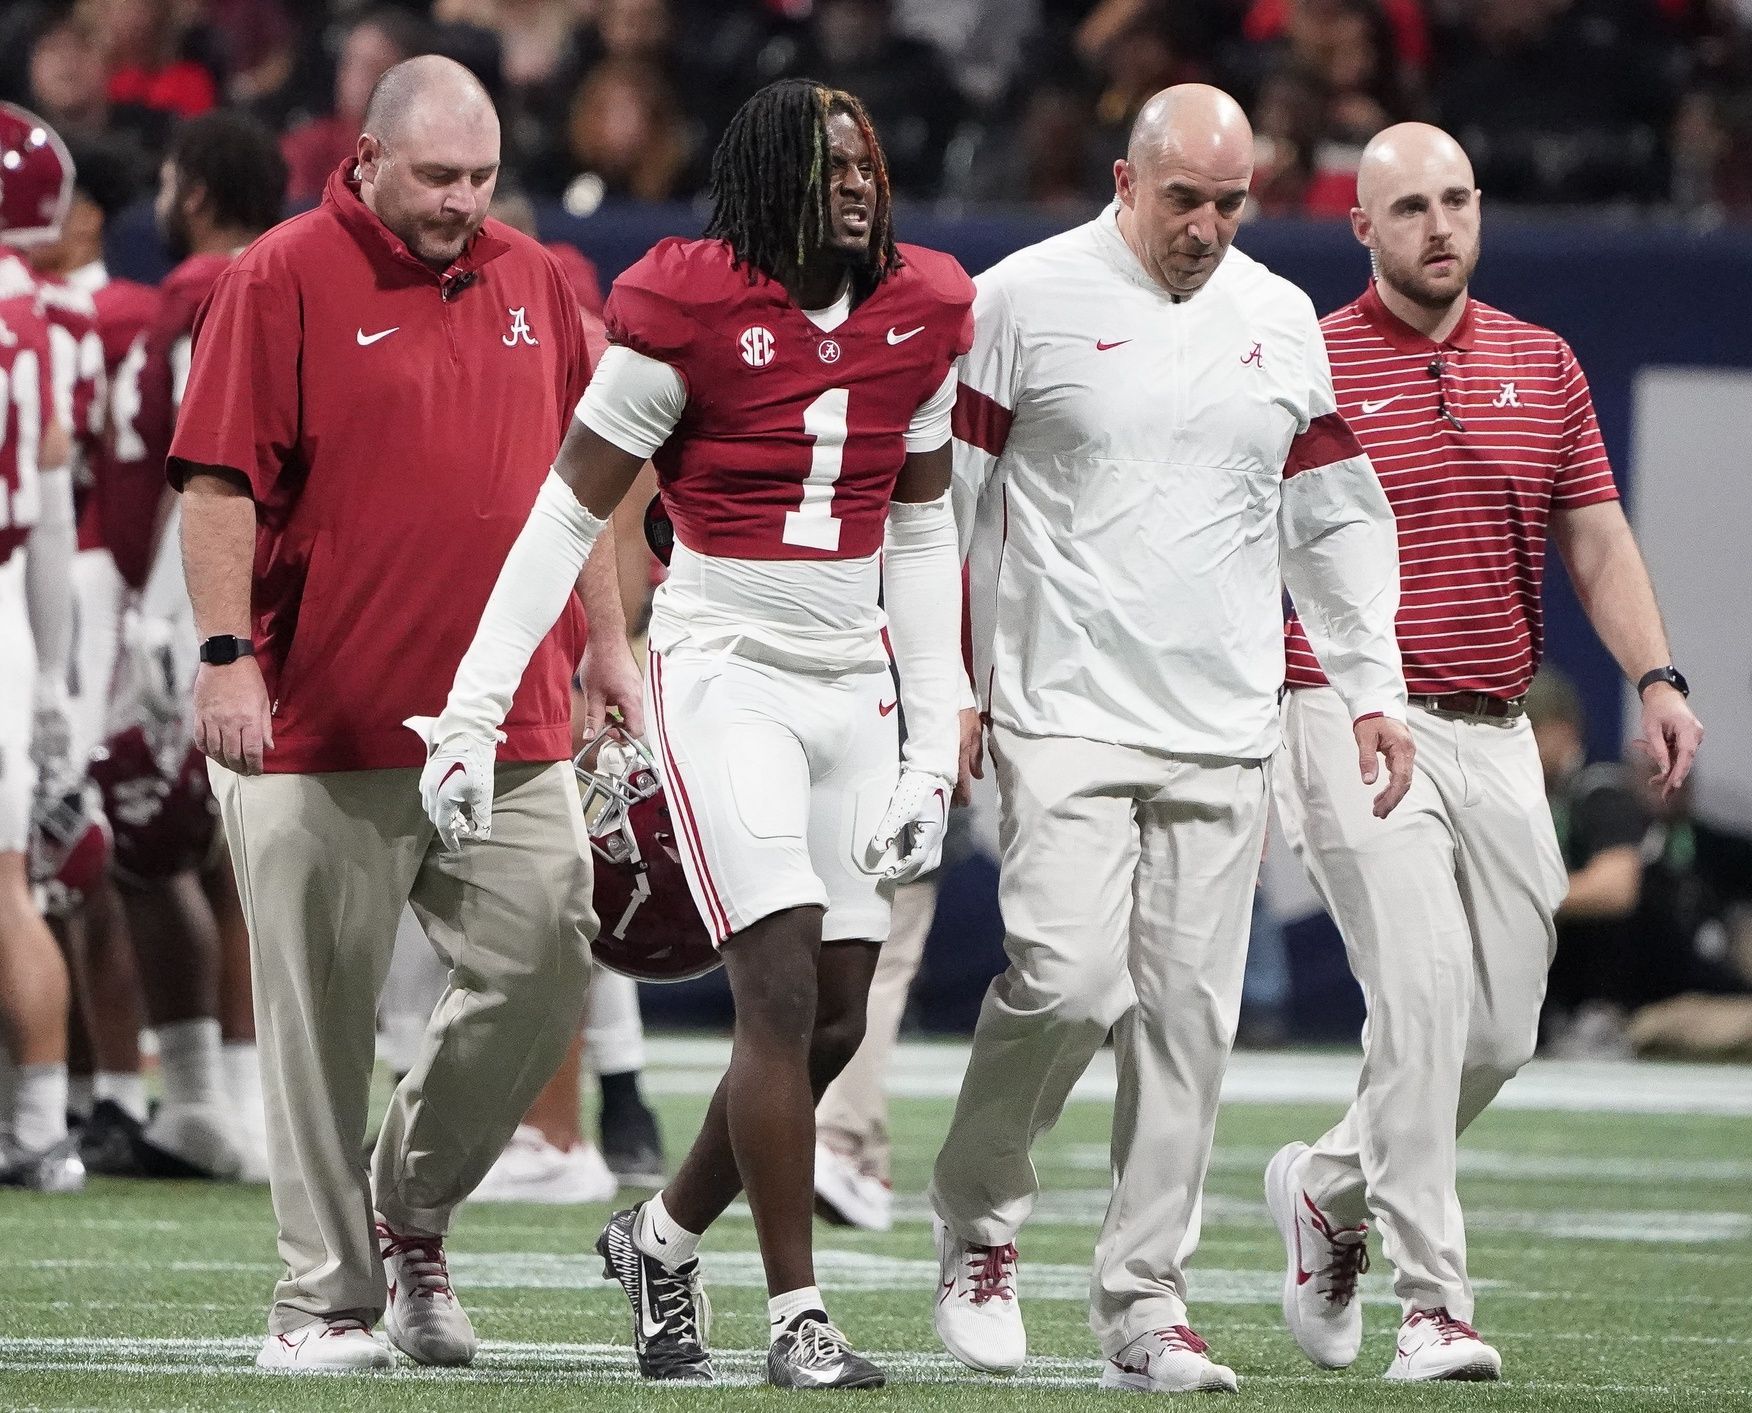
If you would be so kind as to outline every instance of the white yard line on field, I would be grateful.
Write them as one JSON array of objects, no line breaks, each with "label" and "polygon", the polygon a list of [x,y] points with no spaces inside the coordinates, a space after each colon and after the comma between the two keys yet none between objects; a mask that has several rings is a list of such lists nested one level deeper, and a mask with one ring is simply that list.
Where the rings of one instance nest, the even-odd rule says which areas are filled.
[{"label": "white yard line on field", "polygon": [[[0,1374],[69,1372],[139,1376],[252,1376],[257,1339],[101,1339],[67,1338],[0,1338]],[[428,1370],[400,1364],[390,1373],[364,1377],[454,1385],[471,1383],[590,1387],[604,1383],[637,1383],[630,1350],[622,1345],[502,1342],[486,1341],[476,1364],[468,1369]],[[1000,1379],[970,1371],[941,1352],[870,1351],[887,1370],[910,1382],[975,1385],[992,1388],[1093,1388],[1100,1370],[1095,1358],[1033,1357],[1024,1373]],[[1504,1381],[1504,1389],[1606,1395],[1671,1395],[1680,1391],[1673,1384],[1568,1381]],[[721,1373],[719,1387],[759,1384],[765,1349],[714,1350]],[[1331,1376],[1250,1374],[1242,1370],[1242,1383],[1293,1387],[1317,1379],[1326,1384]],[[1686,1392],[1710,1392],[1712,1386],[1690,1383]]]},{"label": "white yard line on field", "polygon": [[[1492,1106],[1499,1109],[1641,1114],[1695,1114],[1752,1117],[1752,1083],[1745,1066],[1536,1060],[1505,1088]],[[1221,1095],[1227,1103],[1344,1103],[1355,1093],[1361,1055],[1353,1051],[1237,1052],[1229,1066]],[[650,1040],[649,1083],[657,1092],[706,1096],[714,1089],[728,1060],[729,1041],[715,1037],[669,1036]],[[895,1097],[952,1098],[958,1093],[969,1050],[966,1042],[907,1042],[897,1050],[889,1075],[889,1091]],[[1102,1051],[1074,1089],[1072,1099],[1111,1103],[1115,1092],[1113,1053]]]}]

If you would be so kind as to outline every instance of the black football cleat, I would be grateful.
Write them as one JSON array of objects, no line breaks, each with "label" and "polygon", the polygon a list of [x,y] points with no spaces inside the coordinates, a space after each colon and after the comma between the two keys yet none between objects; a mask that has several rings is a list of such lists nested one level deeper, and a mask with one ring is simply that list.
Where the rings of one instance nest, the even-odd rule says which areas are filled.
[{"label": "black football cleat", "polygon": [[665,1158],[656,1116],[636,1092],[611,1104],[605,1090],[599,1116],[599,1146],[604,1160],[620,1185],[634,1189],[656,1191],[665,1183]]},{"label": "black football cleat", "polygon": [[137,1178],[144,1176],[136,1154],[135,1144],[144,1126],[114,1100],[106,1098],[96,1102],[90,1115],[80,1127],[78,1141],[80,1157],[89,1173],[102,1176]]},{"label": "black football cleat", "polygon": [[632,1240],[639,1206],[615,1213],[598,1238],[595,1248],[604,1261],[604,1278],[618,1282],[629,1300],[632,1316],[634,1347],[641,1375],[649,1380],[700,1383],[715,1382],[715,1371],[705,1344],[710,1328],[710,1304],[700,1283],[697,1257],[674,1269],[640,1251]]},{"label": "black football cleat", "polygon": [[845,1337],[823,1314],[811,1310],[796,1319],[768,1348],[767,1381],[774,1387],[793,1389],[859,1389],[883,1387],[887,1379],[882,1369],[853,1351]]}]

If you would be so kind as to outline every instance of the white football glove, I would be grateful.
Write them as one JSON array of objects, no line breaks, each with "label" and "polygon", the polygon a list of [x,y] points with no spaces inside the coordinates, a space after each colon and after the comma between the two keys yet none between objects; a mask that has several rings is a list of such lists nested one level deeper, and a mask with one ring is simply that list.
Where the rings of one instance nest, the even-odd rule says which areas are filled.
[{"label": "white football glove", "polygon": [[42,779],[59,783],[71,773],[72,731],[69,713],[69,697],[64,683],[39,678],[36,684],[29,754]]},{"label": "white football glove", "polygon": [[903,767],[888,807],[876,833],[867,846],[867,871],[894,882],[906,882],[936,868],[940,862],[950,803],[950,783],[933,774]]},{"label": "white football glove", "polygon": [[148,722],[166,726],[182,722],[186,714],[187,700],[179,682],[175,648],[180,631],[180,625],[171,619],[140,613],[130,615],[124,628],[124,650],[141,709]]},{"label": "white football glove", "polygon": [[466,838],[484,840],[490,838],[496,746],[506,738],[497,731],[491,740],[454,736],[434,746],[431,739],[437,719],[428,717],[410,717],[403,723],[428,743],[429,755],[419,780],[422,805],[446,851],[458,852]]}]

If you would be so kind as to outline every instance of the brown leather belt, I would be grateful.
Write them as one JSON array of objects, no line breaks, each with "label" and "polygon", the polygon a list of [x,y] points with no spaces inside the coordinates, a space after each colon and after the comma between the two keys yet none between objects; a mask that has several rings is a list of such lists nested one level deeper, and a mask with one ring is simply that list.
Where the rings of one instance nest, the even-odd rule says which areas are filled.
[{"label": "brown leather belt", "polygon": [[1525,712],[1524,698],[1505,699],[1478,692],[1460,692],[1443,695],[1411,695],[1408,699],[1411,704],[1433,712],[1454,716],[1499,719],[1511,719],[1521,717]]}]

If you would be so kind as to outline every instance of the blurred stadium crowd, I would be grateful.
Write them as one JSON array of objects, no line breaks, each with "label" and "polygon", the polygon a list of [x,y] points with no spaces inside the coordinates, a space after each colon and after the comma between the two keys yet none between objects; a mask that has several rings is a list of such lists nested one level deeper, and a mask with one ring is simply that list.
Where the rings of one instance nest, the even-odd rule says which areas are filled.
[{"label": "blurred stadium crowd", "polygon": [[1701,222],[1752,218],[1752,0],[428,0],[399,4],[313,0],[11,0],[0,17],[0,95],[34,108],[70,137],[127,140],[149,165],[175,120],[223,105],[248,108],[283,133],[296,200],[308,202],[352,143],[374,78],[407,53],[435,48],[470,65],[500,103],[512,169],[523,189],[585,215],[606,200],[688,200],[701,193],[713,139],[740,101],[771,78],[807,73],[860,94],[884,134],[898,191],[950,207],[1004,203],[1080,211],[1111,192],[1110,159],[1145,97],[1169,83],[1205,78],[1243,98],[1261,141],[1254,193],[1263,212],[1338,218],[1352,205],[1356,159],[1374,132],[1406,117],[1435,120],[1462,140],[1493,202],[1679,213]]}]

